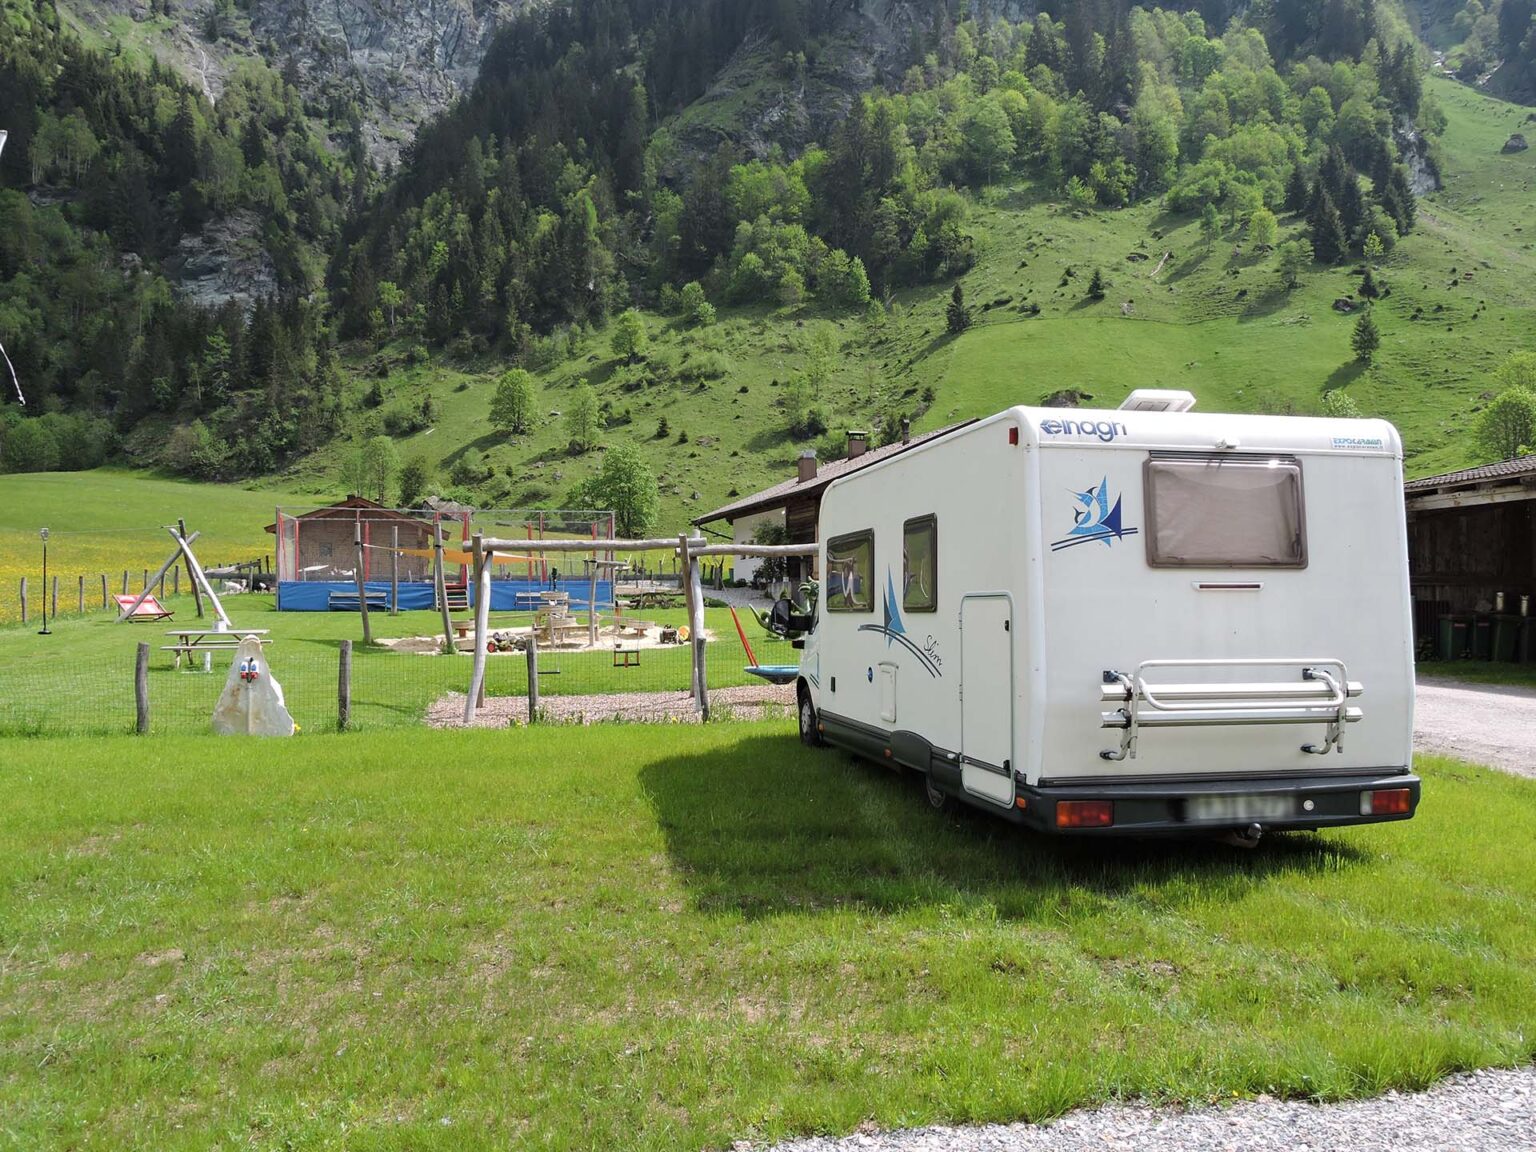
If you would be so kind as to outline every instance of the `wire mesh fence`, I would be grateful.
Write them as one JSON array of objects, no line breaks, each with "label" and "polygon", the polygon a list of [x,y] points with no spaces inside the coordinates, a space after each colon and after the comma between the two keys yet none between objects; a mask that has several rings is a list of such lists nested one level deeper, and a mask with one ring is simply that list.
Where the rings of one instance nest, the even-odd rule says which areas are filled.
[{"label": "wire mesh fence", "polygon": [[[236,654],[218,636],[195,637],[207,621],[117,625],[100,617],[93,620],[62,619],[51,637],[16,627],[0,628],[0,736],[101,735],[135,731],[140,706],[134,683],[140,643],[148,646],[146,688],[149,734],[208,732],[216,703],[226,686]],[[691,652],[681,610],[648,611],[648,619],[603,620],[594,638],[585,627],[570,635],[550,634],[529,614],[507,616],[493,624],[483,695],[474,723],[485,726],[609,721],[692,722],[701,714],[690,692]],[[403,612],[374,618],[376,642],[368,647],[355,638],[350,667],[350,728],[368,730],[464,724],[474,632],[459,624],[449,653],[438,612]],[[289,711],[304,733],[333,732],[339,727],[341,640],[360,637],[358,613],[254,613],[249,609],[266,597],[247,597],[236,618],[271,632],[265,652],[271,674],[281,684]],[[705,649],[711,719],[792,714],[794,689],[766,684],[748,674],[730,617],[724,608],[706,612]],[[530,693],[529,636],[534,639],[537,694]],[[181,598],[177,620],[192,616],[189,596]]]}]

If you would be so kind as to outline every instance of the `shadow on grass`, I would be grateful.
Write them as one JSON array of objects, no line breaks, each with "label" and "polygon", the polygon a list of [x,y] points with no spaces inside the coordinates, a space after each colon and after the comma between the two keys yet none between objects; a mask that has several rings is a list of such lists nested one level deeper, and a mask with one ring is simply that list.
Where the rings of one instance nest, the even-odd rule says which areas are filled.
[{"label": "shadow on grass", "polygon": [[1332,372],[1324,383],[1322,391],[1325,395],[1339,389],[1346,388],[1365,372],[1367,365],[1358,360],[1352,360],[1341,365]]},{"label": "shadow on grass", "polygon": [[894,911],[921,906],[986,907],[1009,919],[1054,921],[1133,890],[1157,889],[1156,899],[1239,897],[1274,875],[1339,870],[1365,858],[1351,845],[1303,833],[1270,839],[1251,852],[1199,839],[1077,839],[1045,836],[1024,830],[975,809],[947,817],[929,809],[917,778],[833,751],[807,751],[790,736],[750,736],[723,753],[661,759],[642,769],[641,778],[679,872],[685,877],[698,908],[756,917],[847,906]]}]

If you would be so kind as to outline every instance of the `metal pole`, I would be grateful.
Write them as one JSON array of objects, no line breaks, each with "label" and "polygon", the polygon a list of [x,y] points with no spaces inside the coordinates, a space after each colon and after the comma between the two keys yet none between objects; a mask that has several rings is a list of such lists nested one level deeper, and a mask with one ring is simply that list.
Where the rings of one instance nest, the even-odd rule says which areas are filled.
[{"label": "metal pole", "polygon": [[355,522],[354,528],[355,570],[354,575],[358,594],[364,645],[371,645],[371,632],[363,568],[364,554],[360,524]]},{"label": "metal pole", "polygon": [[536,629],[530,629],[527,651],[528,703],[528,719],[530,725],[536,722],[539,708],[539,691],[537,646]]},{"label": "metal pole", "polygon": [[[44,582],[43,595],[43,625],[39,632],[40,635],[50,635],[48,624],[48,604],[47,600],[48,586],[48,565],[47,544],[49,537],[49,529],[45,527],[40,530],[43,550],[43,578]],[[56,601],[55,603],[55,616],[56,614]]]},{"label": "metal pole", "polygon": [[350,724],[352,648],[352,641],[344,638],[340,643],[338,689],[338,716],[337,723],[338,731],[343,732],[348,731]]},{"label": "metal pole", "polygon": [[391,525],[391,593],[389,613],[393,616],[398,614],[399,568],[399,525]]}]

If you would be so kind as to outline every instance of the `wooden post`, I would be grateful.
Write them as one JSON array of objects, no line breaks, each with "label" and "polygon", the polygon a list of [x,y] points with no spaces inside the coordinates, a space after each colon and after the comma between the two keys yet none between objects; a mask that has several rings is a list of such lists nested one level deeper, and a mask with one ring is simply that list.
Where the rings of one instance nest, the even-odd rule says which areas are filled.
[{"label": "wooden post", "polygon": [[83,616],[85,609],[84,577],[81,574],[78,578],[77,599],[77,612]]},{"label": "wooden post", "polygon": [[102,607],[104,610],[108,608],[109,604],[108,579],[105,573],[100,573],[101,589],[101,597]]},{"label": "wooden post", "polygon": [[51,617],[56,619],[58,614],[58,593],[59,579],[57,575],[51,576]]},{"label": "wooden post", "polygon": [[146,568],[142,570],[142,582],[141,587],[146,591],[150,589],[152,583],[149,574],[149,570]]},{"label": "wooden post", "polygon": [[172,568],[173,588],[173,595],[179,595],[179,573],[181,569],[179,565]]},{"label": "wooden post", "polygon": [[355,523],[354,530],[355,565],[355,581],[358,594],[364,645],[371,645],[371,632],[364,578],[364,554],[360,523]]},{"label": "wooden post", "polygon": [[347,731],[350,725],[352,649],[352,641],[344,638],[340,643],[338,689],[338,704],[337,725],[339,733]]},{"label": "wooden post", "polygon": [[129,573],[124,569],[122,576],[122,590],[121,594],[125,596],[129,594]]},{"label": "wooden post", "polygon": [[590,561],[588,606],[589,610],[588,647],[596,647],[598,626],[596,594],[597,588],[599,567],[596,555]]},{"label": "wooden post", "polygon": [[457,649],[454,640],[452,623],[446,597],[446,589],[443,556],[443,547],[440,524],[434,524],[433,532],[434,542],[434,574],[435,594],[440,608],[445,650],[449,654],[455,653]]},{"label": "wooden post", "polygon": [[391,594],[389,612],[391,616],[398,615],[399,567],[399,525],[394,523],[391,527]]},{"label": "wooden post", "polygon": [[135,733],[143,735],[149,732],[150,717],[148,683],[148,674],[150,645],[146,642],[140,642],[137,647],[135,675],[136,719]]},{"label": "wooden post", "polygon": [[494,553],[482,548],[482,533],[476,532],[473,536],[472,550],[475,573],[475,616],[473,660],[470,683],[466,701],[464,720],[466,727],[473,723],[478,706],[483,703],[485,667],[487,657],[488,621],[491,586],[491,564]]},{"label": "wooden post", "polygon": [[163,600],[165,594],[164,583],[165,573],[163,568],[156,582],[157,588],[157,596]]},{"label": "wooden post", "polygon": [[689,556],[687,568],[687,577],[690,594],[690,634],[699,642],[694,648],[693,676],[696,686],[695,701],[701,713],[707,713],[707,690],[703,654],[704,624],[705,616],[701,577],[701,563],[697,558]]},{"label": "wooden post", "polygon": [[528,719],[530,724],[536,723],[539,704],[538,660],[536,630],[530,629],[526,651],[527,659],[528,694]]},{"label": "wooden post", "polygon": [[[190,582],[197,616],[200,620],[204,616],[201,594],[197,581],[191,567],[191,559],[185,558]],[[187,536],[184,518],[178,518],[177,527],[177,534],[179,538],[185,540]]]},{"label": "wooden post", "polygon": [[693,637],[694,661],[701,690],[698,700],[702,720],[708,722],[710,716],[706,661],[706,642],[703,634],[697,634]]},{"label": "wooden post", "polygon": [[19,591],[21,618],[23,624],[27,623],[28,619],[28,579],[25,575],[20,578],[20,586]]}]

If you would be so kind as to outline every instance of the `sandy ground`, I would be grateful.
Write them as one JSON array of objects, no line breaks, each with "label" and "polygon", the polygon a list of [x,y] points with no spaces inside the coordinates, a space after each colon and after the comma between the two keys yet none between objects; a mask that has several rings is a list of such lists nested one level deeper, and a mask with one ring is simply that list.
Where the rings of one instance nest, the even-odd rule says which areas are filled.
[{"label": "sandy ground", "polygon": [[[613,720],[656,723],[699,722],[699,717],[688,691],[632,692],[603,695],[540,695],[540,710],[546,722],[586,724]],[[744,720],[794,714],[794,685],[777,686],[766,684],[716,689],[709,693],[713,718],[730,715]],[[477,712],[475,727],[506,727],[527,722],[528,704],[527,696],[490,697]],[[426,715],[428,725],[441,728],[463,726],[464,693],[449,693],[433,703]]]},{"label": "sandy ground", "polygon": [[1421,751],[1445,754],[1536,779],[1536,688],[1475,684],[1437,677],[1420,677],[1417,688],[1414,727],[1415,746]]}]

